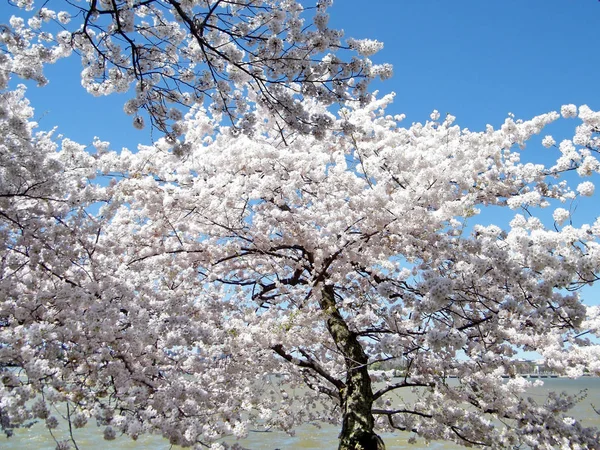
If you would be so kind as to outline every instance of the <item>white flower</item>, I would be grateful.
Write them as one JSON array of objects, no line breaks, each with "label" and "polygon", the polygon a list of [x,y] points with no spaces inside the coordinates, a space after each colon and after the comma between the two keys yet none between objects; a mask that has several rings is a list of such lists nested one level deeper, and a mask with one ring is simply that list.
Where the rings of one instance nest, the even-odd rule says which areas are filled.
[{"label": "white flower", "polygon": [[71,18],[70,14],[64,11],[62,11],[58,13],[57,17],[60,23],[64,24],[68,24],[70,22]]},{"label": "white flower", "polygon": [[248,428],[247,423],[243,422],[239,422],[237,423],[236,423],[233,430],[233,434],[237,439],[241,439],[247,437],[248,433]]},{"label": "white flower", "polygon": [[138,109],[138,105],[136,100],[132,99],[129,100],[124,103],[124,112],[129,115],[135,114],[136,113]]},{"label": "white flower", "polygon": [[431,120],[436,121],[440,118],[440,115],[439,111],[435,110],[434,110],[430,115]]},{"label": "white flower", "polygon": [[10,26],[16,30],[18,30],[24,27],[24,21],[22,18],[14,16],[12,16],[9,21]]},{"label": "white flower", "polygon": [[168,112],[168,118],[172,120],[178,121],[182,119],[184,117],[183,116],[182,112],[178,109],[174,108],[170,108]]},{"label": "white flower", "polygon": [[40,28],[42,23],[41,19],[38,17],[33,17],[28,20],[28,24],[32,29],[36,30]]},{"label": "white flower", "polygon": [[542,141],[542,145],[546,148],[549,148],[555,145],[556,143],[556,142],[552,136],[548,135],[544,137]]},{"label": "white flower", "polygon": [[554,211],[553,216],[554,220],[561,226],[563,222],[569,218],[570,214],[566,209],[562,208],[558,208]]},{"label": "white flower", "polygon": [[577,422],[571,417],[567,417],[563,418],[563,421],[566,425],[571,426],[575,424]]},{"label": "white flower", "polygon": [[50,21],[56,17],[56,13],[53,11],[49,9],[45,8],[41,8],[41,9],[38,14],[40,18],[41,19],[46,22]]},{"label": "white flower", "polygon": [[580,195],[585,196],[592,196],[594,192],[595,188],[594,184],[590,181],[586,181],[586,182],[581,183],[577,186],[577,190]]},{"label": "white flower", "polygon": [[383,80],[390,79],[393,74],[393,65],[385,63],[387,64],[383,64],[373,65],[370,70],[370,74],[374,77],[378,77]]},{"label": "white flower", "polygon": [[266,47],[270,52],[274,53],[278,53],[282,51],[283,49],[283,41],[279,38],[276,36],[272,36],[268,38]]},{"label": "white flower", "polygon": [[576,117],[577,115],[577,107],[573,104],[569,104],[567,105],[563,105],[561,108],[561,115],[565,118],[569,118]]},{"label": "white flower", "polygon": [[329,15],[324,13],[317,13],[314,18],[314,22],[318,30],[326,30],[329,19]]},{"label": "white flower", "polygon": [[355,50],[362,56],[370,56],[374,54],[383,49],[383,43],[379,41],[370,39],[355,39],[349,38],[347,42],[350,48]]}]

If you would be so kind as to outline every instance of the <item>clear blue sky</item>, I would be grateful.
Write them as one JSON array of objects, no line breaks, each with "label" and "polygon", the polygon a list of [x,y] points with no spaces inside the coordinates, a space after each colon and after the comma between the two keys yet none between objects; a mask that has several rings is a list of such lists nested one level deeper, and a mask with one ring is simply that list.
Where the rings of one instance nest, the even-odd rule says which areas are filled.
[{"label": "clear blue sky", "polygon": [[408,114],[409,120],[423,120],[431,110],[447,111],[458,117],[460,123],[471,128],[481,128],[487,123],[500,123],[509,111],[524,118],[560,107],[564,103],[586,104],[600,109],[600,65],[597,53],[600,45],[600,2],[593,0],[514,0],[492,1],[470,0],[449,1],[445,0],[337,0],[331,11],[332,23],[344,29],[349,36],[379,39],[385,43],[384,50],[373,58],[379,62],[391,62],[396,70],[393,79],[378,86],[382,92],[393,91],[397,92],[396,109]]}]

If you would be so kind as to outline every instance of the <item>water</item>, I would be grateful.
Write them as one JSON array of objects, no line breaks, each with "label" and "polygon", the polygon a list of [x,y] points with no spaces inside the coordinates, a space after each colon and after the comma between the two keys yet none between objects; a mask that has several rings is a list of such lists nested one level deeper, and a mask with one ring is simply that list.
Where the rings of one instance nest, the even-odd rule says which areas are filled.
[{"label": "water", "polygon": [[[280,432],[260,433],[252,433],[239,444],[252,450],[297,449],[337,449],[337,436],[339,429],[333,426],[324,426],[320,428],[310,425],[305,425],[297,430],[296,436],[292,437]],[[588,396],[573,409],[573,416],[583,421],[583,425],[600,427],[600,416],[594,412],[593,405],[598,409],[600,408],[600,378],[591,378],[587,377],[574,380],[564,378],[544,379],[544,386],[533,389],[529,394],[541,402],[549,391],[565,391],[571,394],[576,394],[586,388]],[[116,450],[136,449],[153,450],[167,450],[173,448],[163,439],[156,436],[140,437],[136,442],[122,436],[111,442],[104,441],[101,430],[92,425],[85,428],[74,430],[74,435],[80,450],[104,450],[108,448]],[[39,423],[30,428],[15,430],[15,435],[9,439],[0,436],[0,448],[8,450],[26,449],[45,450],[55,450],[56,444],[43,424]],[[388,450],[408,448],[415,450],[422,449],[448,450],[465,448],[452,444],[437,441],[426,446],[422,440],[413,445],[408,443],[411,434],[407,433],[382,434]],[[68,433],[65,426],[54,431],[58,440],[67,439]]]}]

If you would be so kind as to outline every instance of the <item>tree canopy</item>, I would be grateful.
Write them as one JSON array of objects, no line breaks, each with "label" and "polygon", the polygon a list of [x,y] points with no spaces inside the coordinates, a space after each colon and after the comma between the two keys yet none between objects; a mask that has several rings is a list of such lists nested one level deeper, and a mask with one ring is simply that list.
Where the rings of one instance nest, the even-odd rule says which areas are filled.
[{"label": "tree canopy", "polygon": [[[568,105],[525,121],[508,117],[499,127],[477,132],[458,127],[453,116],[434,112],[427,121],[403,127],[403,117],[385,113],[394,95],[378,97],[352,91],[351,73],[364,73],[368,60],[349,72],[331,56],[314,56],[339,45],[339,35],[319,49],[313,41],[325,33],[322,2],[313,18],[318,33],[293,25],[302,11],[296,2],[236,1],[152,1],[76,3],[78,26],[67,35],[44,36],[43,20],[66,22],[64,13],[40,9],[28,22],[14,17],[1,35],[0,178],[0,425],[6,433],[33,420],[44,420],[50,430],[58,424],[53,405],[66,404],[66,419],[75,429],[97,420],[109,440],[120,434],[158,433],[177,445],[221,449],[223,436],[245,437],[251,428],[291,431],[301,423],[334,423],[340,426],[340,449],[381,449],[380,431],[406,430],[428,440],[442,439],[470,446],[552,448],[597,448],[599,430],[586,428],[568,414],[578,399],[559,393],[537,402],[523,394],[534,384],[514,370],[520,351],[536,351],[557,375],[600,374],[600,309],[586,305],[577,294],[580,287],[597,282],[600,265],[600,221],[575,227],[568,202],[594,194],[593,176],[598,173],[600,114],[585,106]],[[182,71],[195,63],[214,71],[211,105],[193,102],[175,121],[182,135],[167,134],[150,146],[118,151],[98,138],[90,148],[48,131],[37,131],[24,86],[11,85],[14,75],[43,81],[42,65],[75,50],[89,61],[83,75],[89,89],[115,89],[115,79],[140,85],[158,73],[158,83],[136,90],[137,108],[146,109],[160,129],[166,122],[152,112],[183,84],[196,94],[200,71],[187,82]],[[520,148],[556,120],[573,121],[573,134],[559,141],[547,135],[542,142],[556,156],[550,165],[521,162]],[[247,112],[220,114],[229,107],[236,81],[234,71],[252,67],[260,59],[261,74],[244,80],[240,92],[254,118],[247,133],[238,133]],[[477,224],[481,209],[506,208],[513,218],[507,226]],[[299,52],[302,63],[290,72],[273,62]],[[401,369],[399,377],[372,369],[385,361]],[[411,390],[420,394],[414,402],[399,400],[397,393]],[[535,215],[542,207],[553,209],[552,224]],[[300,35],[273,50],[267,40]],[[106,62],[94,69],[96,55],[106,55]],[[56,443],[61,448],[78,444],[73,440]],[[349,47],[378,46],[350,41]],[[191,56],[190,48],[206,55]]]}]

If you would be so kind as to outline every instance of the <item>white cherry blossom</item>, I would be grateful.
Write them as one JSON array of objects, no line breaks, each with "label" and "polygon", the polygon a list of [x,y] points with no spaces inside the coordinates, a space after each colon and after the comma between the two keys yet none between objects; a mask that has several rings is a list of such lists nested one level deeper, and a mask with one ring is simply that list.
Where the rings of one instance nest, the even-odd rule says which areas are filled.
[{"label": "white cherry blossom", "polygon": [[[86,14],[84,25],[46,45],[37,31],[51,24],[74,25],[77,14],[37,9],[33,1],[16,2],[28,11],[0,33],[0,155],[0,426],[6,433],[40,419],[53,431],[63,419],[76,428],[98,423],[106,439],[154,433],[184,447],[226,448],[223,437],[242,438],[253,430],[277,429],[290,433],[301,423],[334,423],[340,426],[340,449],[383,448],[379,432],[404,430],[421,437],[495,448],[596,448],[600,434],[572,418],[571,409],[582,398],[554,392],[537,402],[524,394],[534,384],[517,373],[517,359],[522,351],[538,352],[548,367],[563,376],[600,375],[600,308],[588,306],[578,294],[581,287],[597,282],[600,269],[600,221],[581,225],[571,204],[593,195],[597,175],[600,114],[583,105],[518,121],[512,114],[498,127],[477,132],[461,128],[451,114],[403,127],[399,117],[385,113],[394,96],[371,97],[364,82],[350,79],[375,67],[366,58],[344,63],[333,55],[316,56],[342,46],[340,33],[327,27],[326,2],[319,2],[311,30],[299,2],[214,2],[208,1],[124,2],[102,1],[74,5]],[[145,122],[140,110],[151,109],[153,121],[175,121],[176,132],[138,149],[116,151],[99,135],[89,147],[38,129],[23,86],[11,88],[10,76],[45,82],[43,66],[75,51],[83,55],[85,87],[99,95],[137,87],[125,108],[140,128]],[[529,148],[532,161],[523,161],[520,149],[560,117],[573,118],[573,136],[559,136],[548,149]],[[504,208],[508,223],[490,224],[483,215],[488,207]],[[281,62],[282,52],[293,58],[311,48],[305,68]],[[131,32],[143,37],[132,67],[127,41]],[[346,41],[365,55],[381,46],[375,41]],[[194,89],[180,93],[169,84],[178,75]],[[231,44],[232,36],[252,43],[246,52]],[[402,376],[395,378],[375,368],[389,364]],[[110,57],[108,66],[98,62],[96,44]],[[188,73],[190,61],[215,69]],[[227,110],[233,103],[243,114],[232,122]],[[404,400],[406,390],[418,393],[415,401]],[[213,97],[210,105],[201,102],[203,92]],[[326,108],[335,98],[342,108]],[[220,30],[226,18],[233,27]]]}]

